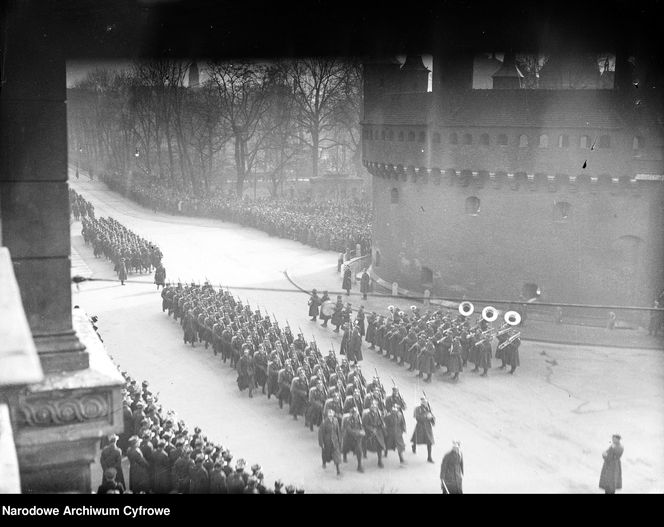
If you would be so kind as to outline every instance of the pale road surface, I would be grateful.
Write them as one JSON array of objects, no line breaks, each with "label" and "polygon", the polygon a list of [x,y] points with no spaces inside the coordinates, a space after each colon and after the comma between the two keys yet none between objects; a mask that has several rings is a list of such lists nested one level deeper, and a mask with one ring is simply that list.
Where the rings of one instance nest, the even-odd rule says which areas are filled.
[{"label": "pale road surface", "polygon": [[[440,493],[439,470],[442,457],[456,437],[462,441],[465,465],[464,491],[468,493],[555,493],[602,492],[597,488],[603,453],[613,433],[622,433],[625,452],[622,460],[624,492],[664,492],[664,361],[662,351],[579,347],[526,342],[521,345],[521,366],[513,377],[494,368],[487,379],[465,371],[456,385],[437,375],[431,384],[421,383],[410,373],[365,348],[362,368],[368,378],[376,367],[388,391],[394,378],[409,406],[407,411],[408,439],[414,428],[413,410],[424,387],[437,418],[433,465],[425,462],[426,450],[421,445],[416,456],[406,450],[407,466],[399,466],[396,454],[391,452],[383,470],[377,468],[375,455],[369,454],[364,475],[356,472],[352,454],[338,480],[332,467],[322,470],[316,433],[304,428],[302,420],[296,422],[272,400],[258,394],[251,400],[237,389],[235,372],[202,346],[184,346],[180,325],[161,311],[161,298],[148,275],[129,275],[147,284],[105,282],[82,283],[78,292],[73,286],[73,302],[100,319],[98,323],[109,353],[121,368],[140,381],[147,378],[166,409],[174,409],[190,428],[200,426],[207,435],[232,450],[236,458],[261,463],[269,484],[276,478],[305,486],[309,492],[393,492]],[[281,272],[286,268],[294,278],[336,272],[336,254],[269,236],[262,232],[215,220],[155,214],[106,189],[105,185],[82,178],[69,184],[94,204],[97,216],[109,215],[162,248],[168,280],[210,279],[211,283],[292,288]],[[234,294],[274,313],[283,327],[286,318],[294,329],[301,326],[308,340],[313,333],[324,347],[332,338],[338,351],[341,336],[308,321],[305,294],[238,291]],[[72,226],[73,259],[78,268],[97,278],[115,278],[110,262],[95,258],[80,236],[80,222]]]}]

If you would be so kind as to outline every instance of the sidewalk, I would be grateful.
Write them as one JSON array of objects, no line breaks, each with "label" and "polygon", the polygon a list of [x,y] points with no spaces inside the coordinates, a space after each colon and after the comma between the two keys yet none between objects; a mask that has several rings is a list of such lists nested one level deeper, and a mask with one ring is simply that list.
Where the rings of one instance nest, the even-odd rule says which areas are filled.
[{"label": "sidewalk", "polygon": [[[611,331],[605,328],[567,324],[558,324],[529,317],[526,326],[521,329],[524,340],[538,341],[583,346],[601,346],[643,349],[664,349],[664,338],[649,336],[644,329],[616,329]],[[374,293],[370,294],[367,300],[362,300],[362,296],[359,292],[359,283],[354,283],[349,297],[341,288],[342,276],[336,269],[336,264],[316,274],[299,274],[296,266],[288,270],[288,276],[296,286],[308,290],[315,288],[321,293],[326,290],[333,302],[340,293],[344,302],[350,302],[355,310],[362,304],[366,312],[387,313],[387,306],[393,305],[403,311],[408,311],[412,305],[418,306],[421,311],[428,309],[447,309],[453,313],[457,312],[456,303],[447,303],[443,306],[434,304],[425,308],[422,303],[411,299],[402,299],[383,296],[381,284],[374,283]],[[400,288],[398,293],[420,297],[418,293],[407,291]]]}]

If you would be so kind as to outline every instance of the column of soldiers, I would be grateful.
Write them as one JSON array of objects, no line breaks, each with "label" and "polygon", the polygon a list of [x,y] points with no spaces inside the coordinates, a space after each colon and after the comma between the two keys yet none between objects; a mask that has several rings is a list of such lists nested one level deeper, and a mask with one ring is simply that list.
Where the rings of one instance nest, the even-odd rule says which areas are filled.
[{"label": "column of soldiers", "polygon": [[[104,480],[97,493],[122,493],[128,490],[133,493],[252,494],[304,493],[303,489],[289,485],[284,489],[281,480],[275,481],[273,488],[266,486],[261,466],[257,464],[252,465],[249,472],[245,460],[239,458],[233,467],[233,455],[229,450],[207,438],[197,426],[192,432],[172,411],[164,411],[159,402],[158,395],[151,392],[147,380],[140,385],[127,374],[122,372],[126,382],[123,403],[124,429],[123,434],[110,436],[101,450],[100,461],[104,475]],[[129,463],[129,479],[125,481],[122,466],[123,456],[127,456]]]},{"label": "column of soldiers", "polygon": [[[370,451],[377,454],[379,467],[384,468],[382,460],[390,450],[396,450],[402,464],[405,447],[403,438],[406,428],[403,412],[406,405],[397,388],[388,397],[378,376],[367,382],[353,355],[338,358],[333,348],[324,356],[315,340],[307,343],[301,330],[295,336],[288,322],[282,329],[276,319],[236,298],[228,291],[206,284],[168,285],[162,290],[162,310],[180,322],[183,330],[183,342],[192,346],[202,343],[238,372],[237,384],[241,391],[247,389],[249,398],[259,389],[269,400],[274,396],[281,410],[285,403],[294,421],[302,416],[304,426],[311,431],[318,426],[318,439],[322,452],[322,466],[333,463],[339,475],[341,461],[347,462],[348,453],[356,454],[357,471],[364,472],[362,462]],[[416,410],[417,427],[412,439],[413,443],[431,445],[433,441],[432,426],[433,416]]]},{"label": "column of soldiers", "polygon": [[162,275],[161,284],[166,275],[161,262],[163,255],[158,246],[146,240],[127,228],[111,217],[106,218],[82,217],[82,235],[86,245],[92,245],[93,251],[96,258],[103,256],[114,263],[114,268],[123,285],[127,277],[128,272],[151,272],[153,265],[157,271],[157,277]]},{"label": "column of soldiers", "polygon": [[481,317],[472,326],[470,318],[459,313],[455,316],[440,309],[435,311],[428,310],[422,314],[417,306],[411,306],[409,314],[389,305],[387,315],[378,315],[374,312],[365,313],[363,306],[359,308],[352,323],[353,309],[350,301],[344,305],[341,295],[337,296],[331,316],[321,312],[317,308],[330,300],[327,291],[319,298],[315,288],[309,300],[309,314],[313,322],[319,315],[325,328],[330,320],[336,333],[342,328],[344,332],[340,351],[353,361],[362,360],[362,336],[371,349],[400,365],[408,365],[408,371],[417,371],[416,375],[430,383],[435,370],[444,369],[444,375],[455,381],[470,362],[473,366],[472,372],[477,373],[481,370],[480,377],[487,377],[492,365],[493,350],[492,341],[496,338],[498,343],[495,352],[495,358],[501,361],[500,370],[510,366],[509,373],[513,374],[520,363],[519,357],[520,333],[516,327],[505,323],[497,330],[490,329],[488,322]]},{"label": "column of soldiers", "polygon": [[69,188],[69,193],[70,213],[75,221],[79,221],[81,218],[86,219],[94,219],[95,215],[94,210],[94,206],[74,190]]}]

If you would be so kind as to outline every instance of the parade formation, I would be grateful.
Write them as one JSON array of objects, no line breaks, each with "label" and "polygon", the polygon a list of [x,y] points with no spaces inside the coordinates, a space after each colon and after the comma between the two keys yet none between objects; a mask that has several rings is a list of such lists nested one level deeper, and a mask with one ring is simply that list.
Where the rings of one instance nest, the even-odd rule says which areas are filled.
[{"label": "parade formation", "polygon": [[[382,459],[396,449],[401,463],[405,463],[403,435],[406,431],[404,415],[406,404],[396,385],[387,393],[378,373],[367,381],[358,363],[362,357],[353,351],[352,337],[342,346],[340,359],[332,348],[325,355],[315,340],[307,342],[301,330],[295,335],[288,322],[282,329],[275,317],[256,309],[236,298],[230,292],[208,284],[168,285],[162,291],[162,309],[182,324],[184,343],[193,346],[200,342],[238,371],[237,383],[240,390],[247,390],[250,398],[257,389],[270,400],[274,396],[280,409],[286,405],[294,421],[302,416],[304,427],[312,431],[318,426],[318,439],[322,454],[322,465],[333,462],[339,475],[341,460],[346,461],[349,453],[355,454],[358,471],[364,472],[362,461],[370,451],[377,455],[378,467],[383,468]],[[417,444],[426,444],[430,463],[434,418],[424,397],[421,406],[415,410],[417,426],[412,438],[414,453]]]},{"label": "parade formation", "polygon": [[[92,246],[95,258],[104,256],[114,264],[114,270],[122,284],[126,281],[129,272],[144,273],[150,273],[155,268],[155,282],[157,286],[164,285],[166,273],[161,262],[163,255],[158,246],[139,236],[112,218],[94,218],[94,211],[91,216],[87,214],[81,217],[82,225],[82,236],[86,244]],[[77,202],[82,200],[83,206],[80,210],[91,210],[87,207],[94,208],[78,195]]]}]

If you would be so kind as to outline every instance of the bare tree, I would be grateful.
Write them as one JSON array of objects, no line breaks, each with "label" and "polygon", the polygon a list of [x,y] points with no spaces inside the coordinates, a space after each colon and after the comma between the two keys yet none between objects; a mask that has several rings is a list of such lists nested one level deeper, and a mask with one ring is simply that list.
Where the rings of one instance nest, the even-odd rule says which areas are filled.
[{"label": "bare tree", "polygon": [[263,117],[269,108],[268,87],[269,66],[260,64],[248,63],[210,62],[209,67],[209,72],[218,97],[220,117],[230,128],[234,142],[234,154],[237,178],[236,189],[238,197],[242,196],[244,184],[264,140],[264,135],[259,127]]},{"label": "bare tree", "polygon": [[331,132],[337,124],[337,113],[339,100],[343,97],[343,90],[348,78],[348,67],[344,61],[332,58],[311,58],[293,61],[289,68],[289,80],[293,88],[293,97],[296,107],[296,117],[306,134],[303,139],[311,150],[312,170],[313,178],[318,175],[320,152],[321,148],[329,148],[335,144],[331,137]]}]

